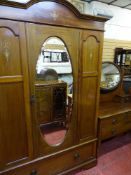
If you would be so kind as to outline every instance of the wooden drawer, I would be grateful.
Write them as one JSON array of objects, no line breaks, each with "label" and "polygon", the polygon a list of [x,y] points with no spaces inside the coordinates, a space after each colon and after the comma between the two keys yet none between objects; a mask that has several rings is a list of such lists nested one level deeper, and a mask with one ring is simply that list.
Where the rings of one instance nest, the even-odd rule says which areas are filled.
[{"label": "wooden drawer", "polygon": [[[2,175],[55,175],[59,174],[59,173],[76,167],[79,166],[79,167],[87,163],[88,164],[89,162],[92,163],[96,161],[96,142],[95,142],[84,145],[82,145],[78,147],[71,149],[65,152],[65,151],[59,154],[53,155],[47,158],[29,163],[29,164],[16,169],[9,172],[3,173]],[[34,174],[32,173],[30,173],[34,171]],[[35,173],[36,170],[37,173]]]},{"label": "wooden drawer", "polygon": [[127,130],[131,130],[131,112],[127,112],[124,117],[123,122],[123,128],[124,132],[129,131]]},{"label": "wooden drawer", "polygon": [[131,121],[130,123],[126,123],[123,127],[123,132],[127,132],[127,131],[131,130]]},{"label": "wooden drawer", "polygon": [[123,113],[118,115],[111,116],[106,118],[100,118],[99,121],[99,132],[100,132],[99,134],[100,140],[104,140],[105,139],[110,138],[119,134],[127,131],[131,129],[131,112],[125,112],[127,113]]},{"label": "wooden drawer", "polygon": [[100,119],[101,121],[101,125],[105,127],[106,125],[108,127],[109,126],[118,124],[122,122],[123,118],[123,114],[120,114],[112,116],[106,118]]},{"label": "wooden drawer", "polygon": [[123,132],[125,132],[131,130],[131,112],[129,112],[125,113],[125,115],[123,117]]},{"label": "wooden drawer", "polygon": [[110,138],[117,135],[118,134],[122,133],[123,131],[123,118],[125,117],[124,114],[118,114],[120,115],[116,115],[105,118],[99,120],[99,126],[100,134],[99,132],[100,140],[104,140],[105,139]]},{"label": "wooden drawer", "polygon": [[124,119],[124,123],[127,124],[131,123],[131,112],[127,112],[126,114],[125,112]]},{"label": "wooden drawer", "polygon": [[107,126],[109,127],[106,126],[101,128],[101,140],[103,140],[109,138],[110,138],[117,135],[118,134],[122,133],[123,131],[123,124],[121,123],[118,124],[113,126]]}]

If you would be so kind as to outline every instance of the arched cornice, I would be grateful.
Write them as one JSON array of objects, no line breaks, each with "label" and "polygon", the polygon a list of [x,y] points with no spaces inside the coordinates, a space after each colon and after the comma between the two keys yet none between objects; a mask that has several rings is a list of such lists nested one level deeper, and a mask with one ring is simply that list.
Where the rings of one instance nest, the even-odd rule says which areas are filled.
[{"label": "arched cornice", "polygon": [[37,3],[46,1],[50,2],[48,1],[55,2],[61,4],[65,6],[77,16],[78,18],[88,20],[92,20],[97,21],[104,22],[110,19],[107,19],[109,18],[95,16],[83,14],[80,13],[69,1],[65,0],[30,0],[30,1],[26,3],[22,3],[10,1],[4,0],[0,0],[0,5],[8,6],[18,8],[27,9],[33,5]]}]

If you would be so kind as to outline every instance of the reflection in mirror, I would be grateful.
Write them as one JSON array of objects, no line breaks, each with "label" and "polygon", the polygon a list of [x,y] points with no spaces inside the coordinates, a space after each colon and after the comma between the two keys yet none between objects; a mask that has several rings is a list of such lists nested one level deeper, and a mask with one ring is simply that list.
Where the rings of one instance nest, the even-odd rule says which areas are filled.
[{"label": "reflection in mirror", "polygon": [[44,139],[49,145],[54,146],[60,145],[64,140],[66,134],[71,120],[72,112],[72,107],[73,99],[72,101],[73,89],[73,82],[72,69],[70,57],[66,47],[64,43],[60,38],[56,37],[49,37],[44,43],[41,49],[41,53],[39,55],[36,67],[36,73],[35,90],[37,101],[37,106],[36,104],[37,110],[37,119],[39,123],[41,134]]},{"label": "reflection in mirror", "polygon": [[100,88],[101,86],[101,91],[108,92],[114,90],[119,85],[121,78],[120,72],[116,65],[110,62],[103,62],[102,65],[101,77],[101,81]]}]

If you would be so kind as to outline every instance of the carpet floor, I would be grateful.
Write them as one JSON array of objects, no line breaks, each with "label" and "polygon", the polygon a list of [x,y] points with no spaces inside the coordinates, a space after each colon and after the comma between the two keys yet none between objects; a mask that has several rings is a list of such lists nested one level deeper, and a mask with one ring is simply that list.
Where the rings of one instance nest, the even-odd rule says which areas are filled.
[{"label": "carpet floor", "polygon": [[131,132],[127,133],[122,135],[103,142],[100,147],[99,153],[97,166],[94,167],[88,170],[82,170],[78,172],[76,172],[70,175],[131,175]]}]

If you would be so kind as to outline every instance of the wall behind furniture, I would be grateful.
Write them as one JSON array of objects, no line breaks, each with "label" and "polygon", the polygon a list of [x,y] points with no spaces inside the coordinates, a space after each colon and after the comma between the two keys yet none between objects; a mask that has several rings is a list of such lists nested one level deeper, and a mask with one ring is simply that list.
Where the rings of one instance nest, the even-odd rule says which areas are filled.
[{"label": "wall behind furniture", "polygon": [[[128,49],[131,49],[131,10],[125,9],[118,7],[110,5],[105,4],[100,2],[93,1],[93,4],[98,8],[104,7],[104,5],[106,9],[108,5],[108,9],[113,13],[113,18],[106,22],[105,29],[104,39],[103,56],[103,60],[113,61],[114,57],[114,50],[116,47],[120,47]],[[81,10],[81,12],[85,13],[92,14],[91,4],[90,4],[87,2],[82,1],[78,0],[68,0]]]},{"label": "wall behind furniture", "polygon": [[116,47],[120,48],[131,49],[131,41],[124,40],[110,39],[104,38],[103,53],[103,61],[114,61],[114,55],[115,49]]},{"label": "wall behind furniture", "polygon": [[109,61],[113,61],[114,57],[114,51],[116,47],[119,47],[127,49],[131,49],[131,20],[130,22],[131,16],[131,10],[125,9],[118,7],[110,5],[109,6],[109,7],[112,11],[114,15],[112,19],[111,19],[107,22],[106,23],[105,28],[104,41],[103,54],[103,58],[104,62],[105,60]]}]

